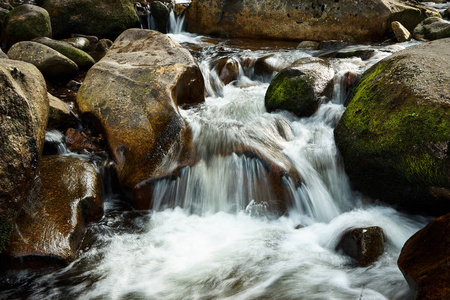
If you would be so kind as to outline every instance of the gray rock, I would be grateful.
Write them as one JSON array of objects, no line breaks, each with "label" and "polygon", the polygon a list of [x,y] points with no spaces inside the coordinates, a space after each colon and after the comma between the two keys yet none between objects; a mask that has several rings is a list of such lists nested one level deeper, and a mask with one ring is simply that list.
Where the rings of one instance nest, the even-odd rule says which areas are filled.
[{"label": "gray rock", "polygon": [[429,40],[433,40],[445,38],[450,37],[450,22],[436,17],[431,17],[433,18],[428,18],[423,21],[419,24],[417,26],[414,30],[413,34],[415,39],[422,40],[424,39]]}]

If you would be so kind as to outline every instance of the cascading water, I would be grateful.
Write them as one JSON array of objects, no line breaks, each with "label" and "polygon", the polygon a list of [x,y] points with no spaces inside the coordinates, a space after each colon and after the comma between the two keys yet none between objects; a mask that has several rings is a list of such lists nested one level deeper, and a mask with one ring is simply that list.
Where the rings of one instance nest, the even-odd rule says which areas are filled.
[{"label": "cascading water", "polygon": [[[344,97],[340,82],[344,74],[349,71],[359,74],[374,63],[396,49],[376,49],[376,55],[369,61],[353,58],[330,61],[337,73],[333,100],[323,104],[312,117],[300,119],[286,112],[267,113],[264,107],[264,94],[270,82],[260,82],[240,63],[250,57],[254,59],[272,54],[279,65],[287,65],[299,58],[317,53],[291,49],[245,51],[220,42],[215,45],[211,44],[196,53],[204,74],[208,96],[204,104],[180,111],[191,128],[199,160],[195,166],[182,169],[178,178],[161,180],[153,188],[153,211],[133,211],[114,194],[110,194],[105,204],[105,217],[100,223],[91,226],[77,260],[65,268],[45,275],[24,271],[0,283],[5,298],[54,299],[66,298],[77,299],[404,299],[409,296],[407,284],[395,263],[405,241],[426,223],[426,218],[408,216],[384,206],[365,204],[363,197],[351,189],[334,142],[333,129],[344,110]],[[352,267],[348,257],[336,252],[335,248],[342,233],[351,228],[378,226],[385,232],[385,253],[370,267]],[[239,62],[239,77],[228,85],[218,84],[216,69],[211,69],[213,61],[224,56]],[[287,212],[281,217],[275,217],[271,212],[279,207],[279,193],[285,196]],[[174,36],[204,45],[202,38],[179,34]],[[304,228],[295,229],[300,223]]]}]

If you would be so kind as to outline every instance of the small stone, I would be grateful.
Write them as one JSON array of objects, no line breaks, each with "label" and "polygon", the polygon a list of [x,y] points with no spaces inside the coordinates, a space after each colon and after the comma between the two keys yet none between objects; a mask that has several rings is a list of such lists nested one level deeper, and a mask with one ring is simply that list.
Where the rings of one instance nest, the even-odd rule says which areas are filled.
[{"label": "small stone", "polygon": [[411,40],[412,36],[410,32],[399,22],[397,21],[395,21],[391,23],[391,26],[394,33],[398,42],[403,42]]}]

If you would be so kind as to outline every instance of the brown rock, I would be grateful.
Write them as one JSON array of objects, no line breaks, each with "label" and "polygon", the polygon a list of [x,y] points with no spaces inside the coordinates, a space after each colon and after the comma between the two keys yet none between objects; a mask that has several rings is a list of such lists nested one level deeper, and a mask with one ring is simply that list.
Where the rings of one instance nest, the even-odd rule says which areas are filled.
[{"label": "brown rock", "polygon": [[93,117],[104,134],[117,167],[118,176],[122,185],[131,188],[143,181],[169,175],[180,165],[190,164],[192,147],[190,143],[190,131],[178,112],[177,105],[192,104],[204,101],[204,81],[198,66],[190,53],[171,38],[155,31],[136,29],[129,29],[119,36],[104,58],[91,68],[77,95],[77,101],[80,111]]},{"label": "brown rock", "polygon": [[415,294],[415,299],[425,299],[429,300],[446,299],[450,296],[450,221],[450,213],[434,220],[425,227],[412,236],[405,244],[398,260],[398,265],[406,279],[411,289]]},{"label": "brown rock", "polygon": [[281,71],[284,68],[280,65],[277,65],[270,63],[270,59],[275,57],[273,54],[272,55],[268,55],[257,59],[254,64],[253,69],[254,67],[254,76],[257,78],[265,80],[270,80],[275,72]]},{"label": "brown rock", "polygon": [[0,59],[0,182],[0,253],[4,248],[12,228],[12,223],[20,210],[30,188],[32,180],[35,176],[43,148],[48,117],[49,107],[45,81],[38,69],[32,65],[24,62]]},{"label": "brown rock", "polygon": [[237,61],[233,59],[229,58],[223,58],[216,62],[215,68],[219,77],[224,84],[226,85],[233,81],[237,79],[239,75],[239,65]]},{"label": "brown rock", "polygon": [[384,234],[382,228],[374,226],[376,227],[360,228],[353,229],[344,233],[336,247],[336,251],[341,251],[355,260],[358,266],[368,266],[377,260],[384,252]]},{"label": "brown rock", "polygon": [[43,158],[39,171],[39,176],[34,183],[34,190],[25,203],[19,217],[18,217],[12,234],[10,243],[6,251],[13,259],[22,263],[38,261],[45,264],[47,261],[65,264],[73,260],[77,251],[81,244],[84,236],[85,227],[88,222],[99,220],[103,214],[101,178],[91,163],[77,157],[63,156],[48,156]]},{"label": "brown rock", "polygon": [[297,49],[305,49],[314,50],[318,50],[319,48],[320,43],[315,41],[303,41],[298,45]]},{"label": "brown rock", "polygon": [[62,101],[54,96],[48,93],[50,109],[49,118],[47,126],[47,130],[52,129],[59,129],[63,130],[69,127],[74,127],[78,123],[78,119],[77,119],[72,111],[67,104]]},{"label": "brown rock", "polygon": [[67,145],[71,150],[79,152],[83,152],[84,150],[91,151],[100,151],[101,149],[96,145],[91,142],[89,138],[84,132],[80,132],[72,128],[68,128],[65,134],[66,141]]}]

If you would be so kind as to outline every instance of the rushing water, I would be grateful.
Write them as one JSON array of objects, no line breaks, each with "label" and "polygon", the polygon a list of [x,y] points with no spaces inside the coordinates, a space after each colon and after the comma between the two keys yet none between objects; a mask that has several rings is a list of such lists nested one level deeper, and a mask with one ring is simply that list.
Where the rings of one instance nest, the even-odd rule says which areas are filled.
[{"label": "rushing water", "polygon": [[[17,271],[0,280],[0,298],[9,299],[303,299],[408,299],[408,285],[395,264],[402,246],[409,237],[426,224],[427,219],[403,214],[380,204],[374,204],[351,188],[334,142],[333,129],[344,110],[345,91],[341,87],[341,78],[348,70],[360,74],[377,61],[413,43],[391,46],[369,46],[377,52],[368,62],[357,58],[329,59],[336,73],[333,99],[321,105],[317,113],[308,118],[298,118],[286,112],[267,113],[264,107],[264,95],[271,79],[255,78],[251,71],[242,66],[242,62],[273,54],[272,63],[280,67],[287,66],[298,58],[317,55],[318,51],[303,51],[291,46],[280,46],[268,43],[263,46],[248,45],[238,41],[211,40],[182,32],[179,23],[173,38],[202,48],[194,51],[204,74],[208,96],[204,104],[180,111],[192,129],[194,141],[200,160],[194,167],[183,169],[178,180],[161,180],[154,188],[154,209],[150,211],[134,211],[114,193],[106,193],[105,216],[101,222],[91,226],[77,260],[64,269],[47,272]],[[379,226],[384,230],[386,240],[385,251],[378,261],[369,267],[353,267],[349,258],[336,252],[335,248],[343,232],[349,228]],[[271,213],[271,199],[276,197],[266,165],[268,161],[286,172],[281,184],[290,204],[285,216],[277,217]],[[223,56],[240,63],[240,72],[237,80],[225,86],[219,81],[213,62]],[[45,138],[51,142],[62,138],[57,133],[49,132]],[[300,175],[301,185],[293,181],[292,172]],[[64,148],[58,148],[61,154],[68,151]]]}]

